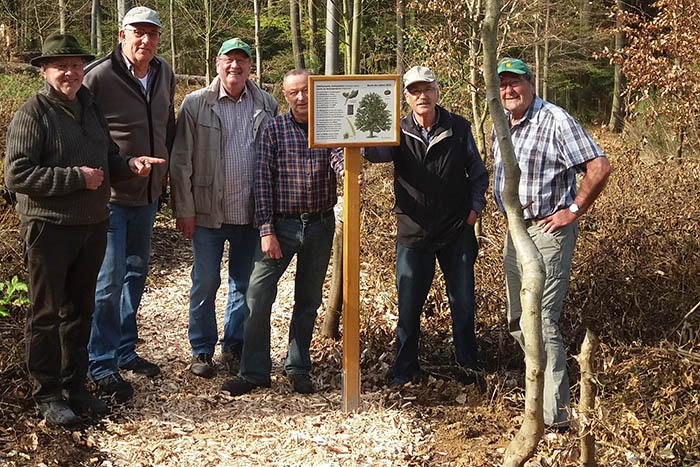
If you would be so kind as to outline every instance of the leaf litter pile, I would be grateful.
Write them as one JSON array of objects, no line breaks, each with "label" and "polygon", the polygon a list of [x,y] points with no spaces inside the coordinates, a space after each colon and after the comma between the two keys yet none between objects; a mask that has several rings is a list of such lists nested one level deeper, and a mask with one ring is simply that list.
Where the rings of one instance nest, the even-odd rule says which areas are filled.
[{"label": "leaf litter pile", "polygon": [[[505,225],[490,196],[482,222],[481,247],[476,267],[477,331],[485,371],[479,385],[467,388],[456,382],[447,299],[439,269],[424,309],[420,354],[425,380],[398,390],[387,387],[393,357],[396,320],[396,294],[394,285],[395,235],[391,166],[365,165],[366,181],[362,194],[361,279],[361,357],[362,409],[357,413],[342,412],[342,344],[321,336],[322,305],[312,345],[314,395],[296,395],[282,373],[293,295],[294,262],[282,279],[272,317],[273,386],[235,399],[218,390],[228,377],[222,367],[211,381],[189,374],[190,349],[187,335],[189,276],[193,256],[189,245],[176,230],[166,208],[159,214],[155,230],[151,270],[139,315],[140,354],[161,365],[162,374],[154,379],[124,374],[137,390],[134,399],[101,420],[88,420],[71,430],[46,426],[35,411],[23,362],[22,315],[0,319],[0,465],[92,465],[115,466],[156,465],[500,465],[505,447],[518,429],[524,402],[523,356],[506,331],[501,253]],[[643,159],[604,132],[595,133],[615,168],[604,194],[582,219],[569,292],[561,325],[570,356],[576,355],[587,326],[601,336],[599,390],[594,413],[584,414],[593,424],[599,465],[639,466],[700,465],[700,309],[700,213],[700,164],[697,159],[674,162]],[[546,432],[530,466],[577,465],[580,439],[574,431],[564,434]],[[3,277],[22,272],[16,217],[3,205],[2,236]],[[573,356],[569,361],[574,408],[577,401],[579,369]],[[223,285],[216,300],[220,331],[226,291]],[[328,297],[328,280],[324,288],[324,304]]]}]

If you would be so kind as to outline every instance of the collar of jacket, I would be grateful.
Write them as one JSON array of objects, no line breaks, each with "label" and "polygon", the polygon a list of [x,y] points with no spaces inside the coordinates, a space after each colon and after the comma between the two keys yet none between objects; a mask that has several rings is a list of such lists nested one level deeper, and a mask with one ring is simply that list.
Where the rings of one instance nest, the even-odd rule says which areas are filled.
[{"label": "collar of jacket", "polygon": [[[248,79],[246,81],[246,91],[249,92],[256,107],[268,106],[263,98],[261,89],[252,80]],[[208,104],[214,105],[218,102],[220,81],[218,76],[215,76],[211,83],[205,88],[205,96]],[[265,110],[273,110],[265,108]]]},{"label": "collar of jacket", "polygon": [[[453,135],[452,124],[452,116],[447,110],[436,104],[436,110],[439,114],[434,135],[429,144],[426,151],[443,140],[452,136]],[[424,143],[422,137],[419,132],[415,127],[412,120],[412,113],[410,113],[402,118],[400,122],[401,131],[408,137],[414,138]]]},{"label": "collar of jacket", "polygon": [[[80,102],[81,105],[84,109],[91,105],[94,102],[92,93],[84,86],[82,84],[76,94],[76,96]],[[39,90],[39,94],[46,96],[50,101],[53,101],[59,104],[61,103],[59,98],[56,92],[49,84],[45,82],[43,87]]]},{"label": "collar of jacket", "polygon": [[[136,79],[128,69],[125,62],[121,44],[118,44],[115,49],[111,52],[109,56],[113,70],[133,87],[142,93],[140,84],[136,80]],[[153,82],[159,77],[161,67],[161,63],[159,58],[156,54],[149,64],[154,73]],[[149,89],[155,89],[156,84]]]}]

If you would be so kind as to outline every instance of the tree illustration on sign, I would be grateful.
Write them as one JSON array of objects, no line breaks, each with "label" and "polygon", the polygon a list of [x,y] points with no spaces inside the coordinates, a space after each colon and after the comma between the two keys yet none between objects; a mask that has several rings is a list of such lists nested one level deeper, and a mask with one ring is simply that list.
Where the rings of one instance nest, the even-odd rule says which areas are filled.
[{"label": "tree illustration on sign", "polygon": [[372,92],[365,95],[360,101],[359,107],[355,116],[355,125],[358,129],[369,133],[370,138],[375,137],[375,133],[391,128],[391,114],[387,107],[387,105],[378,94]]}]

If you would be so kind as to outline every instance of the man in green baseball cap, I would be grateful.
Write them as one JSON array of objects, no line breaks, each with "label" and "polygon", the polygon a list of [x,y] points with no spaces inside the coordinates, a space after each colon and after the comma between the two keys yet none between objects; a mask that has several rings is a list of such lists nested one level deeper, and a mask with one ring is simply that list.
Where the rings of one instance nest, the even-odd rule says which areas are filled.
[{"label": "man in green baseball cap", "polygon": [[498,62],[497,72],[499,75],[504,72],[508,72],[520,75],[526,75],[528,78],[532,76],[532,73],[529,67],[522,61],[518,59],[508,57],[504,57]]},{"label": "man in green baseball cap", "polygon": [[239,38],[236,37],[225,41],[222,44],[217,55],[219,56],[227,54],[235,50],[240,50],[244,52],[248,57],[248,58],[252,58],[250,46]]}]

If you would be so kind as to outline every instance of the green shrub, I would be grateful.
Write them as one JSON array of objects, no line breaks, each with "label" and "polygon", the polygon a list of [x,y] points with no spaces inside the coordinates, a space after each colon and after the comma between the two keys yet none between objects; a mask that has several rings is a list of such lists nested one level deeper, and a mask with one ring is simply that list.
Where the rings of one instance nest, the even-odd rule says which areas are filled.
[{"label": "green shrub", "polygon": [[0,282],[0,316],[9,316],[11,310],[15,308],[20,308],[30,304],[30,300],[26,296],[28,289],[27,284],[19,280],[17,276],[13,276],[11,280]]}]

